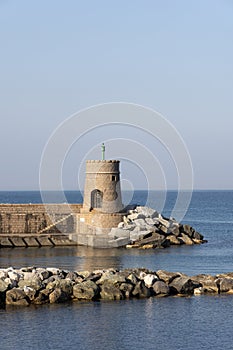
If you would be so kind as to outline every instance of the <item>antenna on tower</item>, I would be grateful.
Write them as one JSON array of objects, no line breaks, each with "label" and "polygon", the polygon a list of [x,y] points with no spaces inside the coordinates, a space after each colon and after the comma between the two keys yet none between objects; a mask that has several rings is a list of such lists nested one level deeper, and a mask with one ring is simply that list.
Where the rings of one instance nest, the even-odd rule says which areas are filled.
[{"label": "antenna on tower", "polygon": [[103,142],[101,147],[102,151],[102,160],[105,160],[105,146]]}]

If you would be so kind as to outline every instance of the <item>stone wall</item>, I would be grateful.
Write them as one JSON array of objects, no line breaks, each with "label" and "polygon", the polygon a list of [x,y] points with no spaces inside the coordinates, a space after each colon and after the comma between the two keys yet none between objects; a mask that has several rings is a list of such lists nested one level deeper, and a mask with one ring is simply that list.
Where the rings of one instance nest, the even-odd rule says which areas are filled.
[{"label": "stone wall", "polygon": [[67,245],[74,244],[108,248],[108,234],[112,227],[117,227],[122,220],[124,213],[100,213],[94,210],[90,212],[83,211],[82,204],[0,204],[0,247],[16,247],[39,246]]},{"label": "stone wall", "polygon": [[63,205],[65,204],[49,204],[45,206],[42,204],[0,204],[0,234],[12,235],[25,234],[56,233],[71,233],[76,231],[76,214],[79,213],[82,206],[81,204]]}]

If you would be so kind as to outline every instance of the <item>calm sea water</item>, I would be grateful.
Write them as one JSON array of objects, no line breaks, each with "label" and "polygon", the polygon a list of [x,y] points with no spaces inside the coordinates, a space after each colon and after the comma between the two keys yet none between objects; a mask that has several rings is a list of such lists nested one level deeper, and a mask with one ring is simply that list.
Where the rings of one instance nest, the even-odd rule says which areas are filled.
[{"label": "calm sea water", "polygon": [[[0,349],[143,349],[229,349],[233,349],[232,320],[233,296],[202,296],[187,298],[174,298],[121,301],[117,302],[71,303],[56,305],[0,310]],[[197,230],[203,233],[208,243],[200,246],[174,247],[168,249],[147,251],[119,249],[115,250],[106,250],[81,247],[53,248],[32,248],[4,249],[0,250],[0,267],[10,266],[17,267],[30,265],[39,266],[55,266],[66,269],[77,270],[114,267],[120,269],[128,267],[146,267],[153,270],[164,269],[171,271],[180,271],[191,275],[199,273],[209,273],[214,274],[233,270],[233,191],[195,191],[187,213],[183,221],[190,224]],[[0,192],[0,203],[36,203],[41,202],[39,192]],[[168,192],[163,212],[166,217],[170,215],[176,199],[176,192]],[[148,193],[141,191],[136,191],[132,201],[144,205],[148,199]],[[66,192],[67,202],[80,202],[82,198],[79,193]],[[161,194],[154,192],[149,195],[150,200],[149,205],[155,208]],[[58,193],[51,193],[51,201],[58,202],[60,197]],[[123,197],[127,199],[127,192]]]}]

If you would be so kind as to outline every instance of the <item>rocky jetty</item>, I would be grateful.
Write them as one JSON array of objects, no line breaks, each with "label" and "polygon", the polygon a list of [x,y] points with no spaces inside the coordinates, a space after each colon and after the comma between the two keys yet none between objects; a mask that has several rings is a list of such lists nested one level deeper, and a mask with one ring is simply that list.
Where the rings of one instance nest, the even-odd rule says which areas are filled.
[{"label": "rocky jetty", "polygon": [[128,215],[124,216],[122,222],[120,222],[117,228],[112,228],[109,234],[109,244],[113,247],[125,246],[128,248],[139,248],[143,249],[154,248],[164,248],[173,245],[180,245],[184,244],[188,245],[199,244],[207,242],[202,235],[189,225],[179,223],[173,218],[166,218],[155,210],[151,208],[143,206],[136,206],[135,208],[128,211]]},{"label": "rocky jetty", "polygon": [[178,272],[171,272],[160,270],[155,272],[144,268],[127,269],[120,271],[112,268],[104,270],[86,271],[70,271],[53,268],[26,267],[18,269],[11,268],[0,269],[0,305],[2,309],[8,306],[28,306],[32,304],[59,303],[70,301],[123,300],[121,299],[159,297],[174,296],[188,296],[204,294],[217,294],[224,293],[233,294],[233,272],[213,276],[205,274],[191,276]]}]

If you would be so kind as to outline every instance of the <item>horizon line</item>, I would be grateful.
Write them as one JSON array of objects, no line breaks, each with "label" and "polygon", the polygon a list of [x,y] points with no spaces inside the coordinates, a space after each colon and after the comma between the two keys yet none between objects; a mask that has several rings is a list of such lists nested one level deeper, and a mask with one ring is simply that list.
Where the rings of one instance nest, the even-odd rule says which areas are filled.
[{"label": "horizon line", "polygon": [[[133,189],[135,190],[127,189],[121,189],[122,192],[126,192],[141,191],[180,191],[186,192],[197,191],[233,191],[233,188],[222,188],[224,189],[218,188],[204,188],[184,189],[174,189],[170,188],[172,189]],[[41,191],[38,189],[0,189],[0,192],[84,192],[84,190],[72,189],[65,189],[62,191],[63,190],[54,189],[50,189]]]}]

